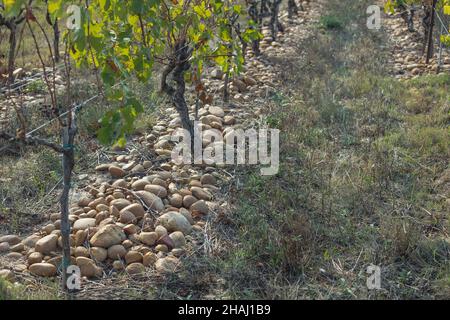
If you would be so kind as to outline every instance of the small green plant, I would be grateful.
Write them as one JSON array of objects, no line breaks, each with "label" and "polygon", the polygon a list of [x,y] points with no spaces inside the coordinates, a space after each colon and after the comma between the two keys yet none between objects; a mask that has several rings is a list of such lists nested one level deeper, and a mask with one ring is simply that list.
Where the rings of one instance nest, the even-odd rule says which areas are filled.
[{"label": "small green plant", "polygon": [[327,16],[322,16],[320,19],[320,23],[321,27],[326,29],[329,30],[333,30],[342,29],[343,27],[343,23],[337,16],[331,15],[325,15]]}]

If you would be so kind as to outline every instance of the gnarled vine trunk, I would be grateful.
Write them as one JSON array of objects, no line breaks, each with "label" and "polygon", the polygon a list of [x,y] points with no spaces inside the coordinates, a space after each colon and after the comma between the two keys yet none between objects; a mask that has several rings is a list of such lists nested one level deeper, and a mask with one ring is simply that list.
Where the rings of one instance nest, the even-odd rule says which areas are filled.
[{"label": "gnarled vine trunk", "polygon": [[[165,92],[170,98],[173,104],[180,116],[182,125],[184,129],[188,130],[191,136],[191,146],[194,147],[194,127],[192,122],[189,117],[189,109],[185,97],[186,86],[184,78],[185,73],[190,69],[189,59],[192,53],[192,49],[185,42],[181,42],[175,46],[172,55],[172,60],[166,67],[163,72],[161,80],[161,91]],[[167,79],[171,74],[171,77],[176,86],[174,87],[168,83]]]}]

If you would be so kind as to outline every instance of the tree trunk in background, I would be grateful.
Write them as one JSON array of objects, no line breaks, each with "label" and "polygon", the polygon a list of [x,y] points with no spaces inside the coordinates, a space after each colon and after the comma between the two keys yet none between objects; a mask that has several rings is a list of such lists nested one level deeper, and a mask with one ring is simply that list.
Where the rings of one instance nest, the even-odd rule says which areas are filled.
[{"label": "tree trunk in background", "polygon": [[59,62],[60,60],[59,41],[60,43],[60,32],[58,23],[58,19],[56,19],[54,25],[53,23],[54,41],[54,57],[56,62]]},{"label": "tree trunk in background", "polygon": [[271,17],[270,24],[271,33],[273,41],[276,41],[277,37],[277,32],[279,31],[283,31],[283,27],[279,21],[279,9],[281,2],[281,0],[274,0],[272,3]]},{"label": "tree trunk in background", "polygon": [[296,0],[288,0],[288,15],[289,19],[293,19],[295,15],[298,15],[298,7],[295,1]]},{"label": "tree trunk in background", "polygon": [[15,70],[15,54],[17,43],[17,29],[16,25],[12,22],[7,26],[10,31],[9,43],[10,47],[9,46],[8,67],[8,83],[12,84],[14,81],[14,76],[13,74]]}]

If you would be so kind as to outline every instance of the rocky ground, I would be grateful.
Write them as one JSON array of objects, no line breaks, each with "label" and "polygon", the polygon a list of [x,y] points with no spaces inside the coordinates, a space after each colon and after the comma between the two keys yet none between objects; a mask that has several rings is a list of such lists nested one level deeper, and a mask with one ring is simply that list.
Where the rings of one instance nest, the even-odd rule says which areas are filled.
[{"label": "rocky ground", "polygon": [[[212,166],[179,166],[174,164],[170,157],[173,144],[169,137],[182,123],[173,107],[162,110],[152,131],[133,138],[125,149],[116,149],[110,162],[98,164],[93,175],[82,174],[84,186],[73,191],[71,197],[70,219],[72,227],[71,242],[72,263],[80,267],[84,284],[91,285],[97,283],[101,287],[119,274],[137,278],[156,274],[161,275],[174,273],[182,269],[184,262],[194,254],[200,254],[208,244],[210,225],[229,208],[224,186],[234,181],[233,168]],[[234,129],[261,125],[261,107],[269,95],[277,92],[280,75],[275,61],[291,54],[295,46],[308,36],[308,28],[317,28],[317,22],[320,15],[320,3],[304,3],[306,12],[301,12],[296,20],[289,24],[285,15],[281,20],[288,30],[280,35],[276,42],[272,42],[268,28],[263,29],[264,39],[261,44],[263,56],[255,59],[249,51],[244,74],[232,81],[230,88],[232,95],[232,104],[223,105],[218,98],[210,105],[205,105],[197,111],[203,130],[219,129],[225,139]],[[60,273],[61,257],[60,214],[56,212],[48,215],[48,223],[36,229],[33,234],[0,236],[0,275],[11,281],[23,282],[42,277],[55,277]],[[392,73],[399,78],[411,78],[436,71],[435,59],[431,66],[424,65],[420,53],[420,34],[409,34],[403,21],[398,17],[388,17],[386,21],[386,28],[392,44]],[[204,85],[212,96],[220,97],[223,84],[223,76],[219,70],[211,69]],[[444,56],[443,72],[450,70],[450,57]]]},{"label": "rocky ground", "polygon": [[[161,112],[157,123],[150,132],[132,139],[125,149],[115,149],[116,153],[111,162],[97,165],[95,175],[81,175],[87,186],[73,191],[69,218],[72,226],[71,243],[72,263],[79,266],[84,279],[100,279],[124,272],[131,276],[154,272],[163,274],[175,272],[183,267],[183,261],[205,241],[207,225],[227,207],[226,195],[221,193],[221,186],[228,183],[234,176],[224,168],[204,166],[176,166],[170,157],[173,146],[170,137],[174,130],[181,127],[181,122],[174,108],[167,108]],[[219,100],[213,105],[206,105],[198,110],[199,120],[202,124],[202,130],[215,129],[220,130],[225,138],[235,129],[258,125],[261,107],[267,97],[277,91],[277,68],[270,60],[290,53],[289,48],[301,37],[306,37],[307,28],[318,15],[318,9],[305,3],[306,12],[301,12],[295,21],[288,21],[286,14],[280,19],[289,29],[284,33],[280,33],[278,41],[272,41],[268,27],[263,29],[264,38],[261,43],[262,57],[256,58],[248,51],[245,72],[231,82],[230,88],[232,104],[224,105]],[[49,214],[49,223],[41,226],[31,235],[5,235],[0,237],[0,274],[13,281],[27,276],[54,277],[60,272],[61,258],[60,213]],[[219,70],[211,69],[204,83],[210,94],[220,98],[223,87],[223,76]],[[143,150],[152,154],[151,161],[142,156]],[[195,105],[190,110],[195,112]]]},{"label": "rocky ground", "polygon": [[[383,26],[385,29],[391,45],[390,66],[390,70],[395,77],[401,79],[409,79],[428,74],[437,74],[439,64],[438,53],[438,48],[435,47],[435,53],[428,66],[426,63],[425,53],[423,53],[425,40],[423,28],[420,17],[417,13],[414,20],[415,32],[408,31],[408,26],[399,14],[384,15]],[[450,72],[450,52],[448,48],[444,48],[442,58],[440,72]]]}]

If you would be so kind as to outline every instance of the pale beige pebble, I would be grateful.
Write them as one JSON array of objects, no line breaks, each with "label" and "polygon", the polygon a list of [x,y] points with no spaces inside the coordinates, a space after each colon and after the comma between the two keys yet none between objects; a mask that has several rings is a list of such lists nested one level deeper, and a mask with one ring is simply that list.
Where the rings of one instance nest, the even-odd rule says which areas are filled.
[{"label": "pale beige pebble", "polygon": [[125,199],[116,199],[112,201],[111,200],[110,205],[116,207],[119,211],[132,204],[131,203],[129,200]]},{"label": "pale beige pebble", "polygon": [[155,232],[157,233],[158,237],[159,238],[160,238],[168,234],[168,232],[166,228],[160,225],[158,225],[157,227],[156,225]]},{"label": "pale beige pebble", "polygon": [[45,277],[51,277],[55,276],[57,272],[57,268],[52,264],[48,263],[34,263],[36,264],[32,264],[29,268],[30,272],[35,275]]},{"label": "pale beige pebble", "polygon": [[35,250],[43,254],[48,254],[54,251],[57,249],[58,235],[55,234],[51,234],[44,237],[37,241],[35,246]]},{"label": "pale beige pebble", "polygon": [[24,251],[25,247],[23,243],[18,243],[18,244],[11,246],[10,249],[11,252],[20,252]]},{"label": "pale beige pebble", "polygon": [[118,217],[120,216],[120,211],[117,207],[113,206],[110,206],[109,208],[109,212],[111,216]]},{"label": "pale beige pebble", "polygon": [[156,177],[152,179],[152,183],[151,184],[155,185],[160,186],[167,189],[167,182],[165,180],[161,179],[161,177],[160,176],[156,176]]},{"label": "pale beige pebble", "polygon": [[31,265],[37,263],[41,263],[43,260],[43,255],[41,253],[37,252],[32,252],[28,257],[28,264]]},{"label": "pale beige pebble", "polygon": [[[195,224],[195,222],[190,211],[184,208],[180,208],[179,213],[181,214],[188,220],[191,225]],[[204,200],[199,200],[202,201]],[[192,209],[192,206],[191,207]]]},{"label": "pale beige pebble", "polygon": [[193,211],[197,211],[205,215],[209,213],[209,208],[205,201],[204,200],[200,200],[196,202],[189,208]]},{"label": "pale beige pebble", "polygon": [[211,106],[213,107],[209,107],[208,112],[209,110],[209,113],[215,116],[223,118],[225,114],[223,109],[221,107]]},{"label": "pale beige pebble", "polygon": [[195,180],[191,180],[189,183],[190,186],[194,186],[201,187],[202,185],[202,184],[199,180],[193,179]]},{"label": "pale beige pebble", "polygon": [[15,235],[5,235],[0,237],[0,243],[5,242],[6,242],[10,245],[15,245],[21,242],[21,240],[19,236]]},{"label": "pale beige pebble", "polygon": [[128,235],[134,234],[137,233],[139,228],[134,224],[129,224],[127,225],[123,228],[123,231]]},{"label": "pale beige pebble", "polygon": [[164,209],[164,205],[162,199],[150,192],[146,191],[136,191],[136,193],[144,202],[149,208],[154,210],[158,212],[160,212]]},{"label": "pale beige pebble", "polygon": [[138,263],[142,263],[143,259],[143,255],[139,252],[138,251],[130,250],[125,256],[125,260],[127,265],[138,262]]},{"label": "pale beige pebble", "polygon": [[48,234],[52,234],[50,233],[56,229],[56,228],[54,224],[49,224],[45,226],[42,229],[42,231],[48,235]]},{"label": "pale beige pebble", "polygon": [[96,225],[98,225],[104,220],[109,217],[109,212],[107,211],[103,211],[99,213],[98,213],[96,217],[95,216],[95,221]]},{"label": "pale beige pebble", "polygon": [[185,254],[185,250],[182,248],[175,248],[170,252],[176,257],[180,257]]},{"label": "pale beige pebble", "polygon": [[91,199],[87,197],[84,197],[80,199],[77,204],[79,205],[77,206],[84,208],[82,207],[87,207],[92,200]]},{"label": "pale beige pebble", "polygon": [[165,187],[159,185],[149,184],[145,186],[144,190],[148,191],[161,198],[165,198],[167,195],[167,191]]},{"label": "pale beige pebble", "polygon": [[109,206],[105,204],[100,204],[96,207],[96,211],[100,213],[104,211],[109,211]]},{"label": "pale beige pebble", "polygon": [[180,208],[183,204],[183,198],[180,194],[176,193],[169,196],[169,201],[170,205],[175,206],[173,207]]},{"label": "pale beige pebble", "polygon": [[123,208],[121,211],[128,211],[132,213],[133,213],[134,216],[139,219],[145,216],[145,210],[141,204],[137,203],[133,203]]},{"label": "pale beige pebble", "polygon": [[127,181],[123,179],[119,179],[115,181],[112,185],[112,187],[117,188],[126,188],[128,185]]},{"label": "pale beige pebble", "polygon": [[100,204],[107,204],[106,199],[102,197],[99,196],[99,197],[89,203],[89,205],[85,208],[85,212],[87,212],[86,210],[90,209],[91,210],[95,210],[96,207]]},{"label": "pale beige pebble", "polygon": [[192,195],[191,191],[187,189],[181,189],[180,188],[179,193],[184,197],[188,195]]},{"label": "pale beige pebble", "polygon": [[141,232],[139,235],[139,240],[146,245],[151,246],[155,244],[159,237],[157,233],[155,232]]},{"label": "pale beige pebble", "polygon": [[152,162],[148,160],[145,160],[143,163],[143,165],[145,169],[148,169],[152,166]]},{"label": "pale beige pebble", "polygon": [[137,263],[132,263],[125,268],[126,272],[131,275],[140,275],[145,273],[145,266],[141,263],[139,263],[135,262]]},{"label": "pale beige pebble", "polygon": [[33,234],[24,239],[22,242],[25,246],[30,248],[34,247],[36,243],[36,242],[42,237],[36,234]]},{"label": "pale beige pebble", "polygon": [[143,265],[145,266],[149,266],[154,265],[158,258],[157,257],[155,253],[151,252],[147,252],[143,257]]},{"label": "pale beige pebble", "polygon": [[125,199],[125,194],[124,196],[123,192],[119,191],[114,191],[112,195],[111,195],[106,198],[108,203],[108,204],[112,201],[116,199]]},{"label": "pale beige pebble", "polygon": [[[54,222],[59,219],[61,219],[61,213],[57,212],[58,213],[53,213],[50,215],[50,219],[53,223]],[[70,214],[76,215],[76,216],[80,214],[81,213],[83,212],[79,211],[80,210],[84,210],[82,209],[78,209],[77,207],[77,210],[71,211],[70,210]],[[78,212],[78,214],[74,214],[76,213]]]},{"label": "pale beige pebble", "polygon": [[26,264],[20,263],[19,264],[15,264],[13,267],[13,270],[18,273],[22,273],[28,270],[28,266]]},{"label": "pale beige pebble", "polygon": [[124,165],[122,169],[126,171],[128,171],[132,169],[136,164],[136,161],[130,161],[130,162]]},{"label": "pale beige pebble", "polygon": [[113,260],[123,258],[126,254],[127,252],[124,246],[122,245],[114,245],[108,248],[108,257]]},{"label": "pale beige pebble", "polygon": [[92,278],[97,277],[95,278],[101,277],[103,273],[103,269],[97,266],[93,260],[89,258],[83,257],[77,257],[76,259],[76,263],[78,267],[79,267],[81,272],[81,276],[87,277],[88,278]]},{"label": "pale beige pebble", "polygon": [[158,244],[155,248],[156,251],[161,252],[167,253],[169,250],[167,246],[163,244]]},{"label": "pale beige pebble", "polygon": [[98,262],[102,262],[106,260],[108,255],[108,251],[104,248],[98,247],[91,247],[90,250],[90,257],[94,260]]},{"label": "pale beige pebble", "polygon": [[126,175],[126,171],[121,168],[117,166],[110,166],[108,169],[109,172],[113,178],[121,178],[125,176]]},{"label": "pale beige pebble", "polygon": [[184,195],[183,202],[183,206],[187,208],[191,208],[189,207],[194,203],[198,201],[199,200],[195,197],[191,195],[186,195],[185,197]]},{"label": "pale beige pebble", "polygon": [[215,185],[216,183],[216,179],[213,175],[209,174],[204,174],[201,178],[200,180],[202,184],[206,184]]},{"label": "pale beige pebble", "polygon": [[[164,171],[160,171],[155,173],[156,174],[161,178],[159,179],[165,180],[163,181],[170,179],[172,177],[172,173],[170,172]],[[155,181],[152,182],[155,183]]]},{"label": "pale beige pebble", "polygon": [[114,270],[119,271],[121,271],[125,269],[125,267],[122,261],[119,260],[115,260],[112,264]]},{"label": "pale beige pebble", "polygon": [[11,270],[3,269],[4,270],[0,270],[0,279],[3,279],[10,282],[14,282],[15,278],[14,274]]},{"label": "pale beige pebble", "polygon": [[0,253],[4,253],[9,251],[10,247],[9,243],[7,242],[4,242],[0,243]]},{"label": "pale beige pebble", "polygon": [[119,219],[120,222],[126,225],[127,224],[133,223],[137,222],[137,220],[133,213],[132,213],[129,211],[121,211]]},{"label": "pale beige pebble", "polygon": [[137,245],[136,250],[139,252],[143,255],[147,254],[148,252],[152,252],[152,251],[149,247],[145,246],[138,246]]},{"label": "pale beige pebble", "polygon": [[120,243],[127,238],[121,227],[112,224],[108,224],[100,228],[90,240],[91,245],[105,248],[109,248],[111,246],[116,244],[120,244]]},{"label": "pale beige pebble", "polygon": [[200,200],[204,200],[209,201],[212,199],[212,195],[208,192],[203,189],[204,188],[196,187],[191,187],[190,189],[194,197],[195,197]]},{"label": "pale beige pebble", "polygon": [[89,251],[87,248],[80,246],[75,248],[74,255],[76,257],[88,257],[90,256]]},{"label": "pale beige pebble", "polygon": [[145,169],[143,165],[142,164],[138,164],[132,168],[131,171],[134,173],[140,173],[145,172]]},{"label": "pale beige pebble", "polygon": [[84,243],[87,238],[87,231],[85,230],[77,230],[75,234],[75,238],[74,242],[75,246],[80,246]]},{"label": "pale beige pebble", "polygon": [[[133,246],[133,241],[129,239],[125,240],[122,243],[122,244],[127,250]],[[129,236],[132,240],[135,235],[136,234],[133,234]]]},{"label": "pale beige pebble", "polygon": [[81,218],[83,219],[78,219],[73,225],[73,230],[75,231],[88,229],[88,228],[96,226],[96,219],[94,218]]},{"label": "pale beige pebble", "polygon": [[155,267],[158,272],[161,273],[165,274],[172,273],[176,272],[177,270],[180,266],[180,260],[177,258],[173,256],[170,256],[156,260]]},{"label": "pale beige pebble", "polygon": [[179,231],[176,231],[172,233],[168,236],[172,239],[173,243],[173,248],[181,248],[185,246],[186,245],[186,241],[183,233]]},{"label": "pale beige pebble", "polygon": [[166,228],[169,232],[180,231],[184,233],[185,234],[189,234],[191,231],[192,227],[190,223],[183,215],[178,212],[175,212],[171,211],[173,212],[168,212],[159,217],[158,220],[159,224]]},{"label": "pale beige pebble", "polygon": [[8,260],[13,260],[11,261],[18,260],[19,260],[23,258],[23,255],[19,252],[11,252],[9,253],[4,257]]},{"label": "pale beige pebble", "polygon": [[141,179],[132,183],[132,188],[137,191],[144,190],[145,186],[151,183],[146,179]]}]

